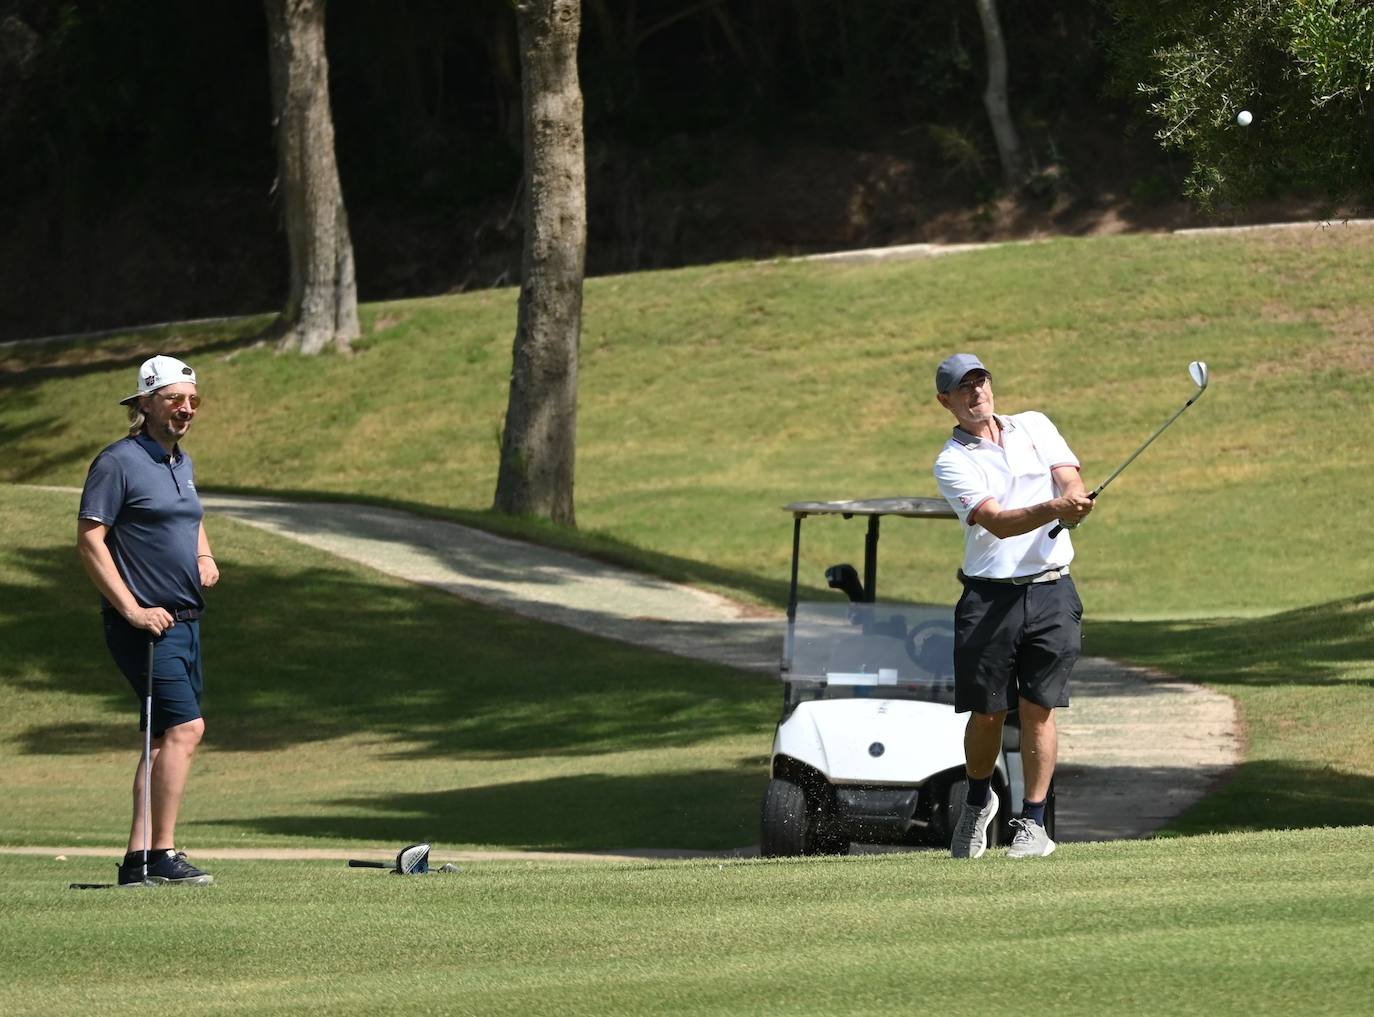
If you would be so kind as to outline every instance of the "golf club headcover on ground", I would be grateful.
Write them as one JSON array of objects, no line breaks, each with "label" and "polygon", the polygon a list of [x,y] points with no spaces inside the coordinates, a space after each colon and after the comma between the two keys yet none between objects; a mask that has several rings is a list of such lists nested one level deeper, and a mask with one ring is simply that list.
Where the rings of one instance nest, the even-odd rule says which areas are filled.
[{"label": "golf club headcover on ground", "polygon": [[420,874],[429,872],[429,863],[430,845],[426,843],[418,843],[403,848],[398,854],[394,873],[403,875]]},{"label": "golf club headcover on ground", "polygon": [[404,848],[397,854],[394,868],[385,863],[353,859],[348,862],[349,867],[389,869],[393,874],[407,875],[429,873],[429,843],[417,843]]}]

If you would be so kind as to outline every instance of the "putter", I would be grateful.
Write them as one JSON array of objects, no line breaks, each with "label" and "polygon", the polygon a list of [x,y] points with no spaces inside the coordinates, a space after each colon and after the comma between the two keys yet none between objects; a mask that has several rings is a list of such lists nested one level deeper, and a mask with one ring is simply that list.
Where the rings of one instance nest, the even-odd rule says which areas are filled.
[{"label": "putter", "polygon": [[[142,802],[143,826],[143,847],[142,886],[150,886],[147,873],[150,849],[151,795],[151,763],[153,675],[157,636],[149,635],[148,642],[144,715],[146,719],[143,755],[144,783]],[[70,883],[69,889],[106,889],[120,885],[111,883]]]},{"label": "putter", "polygon": [[393,874],[408,875],[429,873],[429,861],[430,845],[426,843],[417,843],[405,847],[398,853],[394,865],[382,862],[359,860],[348,860],[348,867],[389,869]]},{"label": "putter", "polygon": [[144,885],[148,886],[148,860],[151,844],[151,771],[153,674],[155,658],[156,636],[150,634],[148,641],[145,708],[144,772],[143,807],[143,854],[142,881]]},{"label": "putter", "polygon": [[[1206,362],[1194,361],[1189,364],[1188,371],[1198,390],[1181,408],[1100,485],[1087,496],[1093,500],[1144,451],[1161,434],[1206,391],[1209,379],[1208,368]],[[1065,528],[1062,523],[1058,523],[1049,532],[1049,537],[1054,538]]]}]

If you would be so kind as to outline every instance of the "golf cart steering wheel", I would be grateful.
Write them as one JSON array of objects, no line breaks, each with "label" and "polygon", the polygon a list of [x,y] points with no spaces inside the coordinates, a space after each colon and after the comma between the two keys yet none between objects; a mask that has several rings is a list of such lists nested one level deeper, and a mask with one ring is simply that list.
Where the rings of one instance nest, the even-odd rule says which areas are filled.
[{"label": "golf cart steering wheel", "polygon": [[949,623],[938,619],[934,619],[919,624],[911,628],[905,638],[905,651],[911,661],[924,669],[929,670],[923,663],[918,645],[918,637],[935,630],[946,631]]}]

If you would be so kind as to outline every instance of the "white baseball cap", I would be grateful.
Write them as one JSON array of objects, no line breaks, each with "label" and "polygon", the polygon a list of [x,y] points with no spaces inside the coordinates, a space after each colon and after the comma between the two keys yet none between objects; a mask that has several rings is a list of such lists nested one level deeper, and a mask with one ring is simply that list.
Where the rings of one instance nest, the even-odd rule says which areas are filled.
[{"label": "white baseball cap", "polygon": [[148,395],[164,386],[184,382],[196,384],[197,380],[195,371],[180,360],[164,355],[157,355],[143,362],[139,369],[137,381],[138,390],[132,395],[120,400],[120,405],[130,405],[140,397]]}]

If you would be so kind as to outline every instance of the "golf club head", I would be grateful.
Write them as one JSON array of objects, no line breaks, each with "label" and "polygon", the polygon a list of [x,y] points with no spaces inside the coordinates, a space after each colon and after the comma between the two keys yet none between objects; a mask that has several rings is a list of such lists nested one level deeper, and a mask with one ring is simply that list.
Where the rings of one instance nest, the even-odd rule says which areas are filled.
[{"label": "golf club head", "polygon": [[1200,390],[1205,390],[1208,384],[1209,376],[1208,367],[1206,363],[1201,361],[1195,361],[1190,363],[1188,368],[1190,376]]},{"label": "golf club head", "polygon": [[405,847],[398,853],[395,872],[404,875],[428,873],[429,869],[430,844],[420,843]]}]

